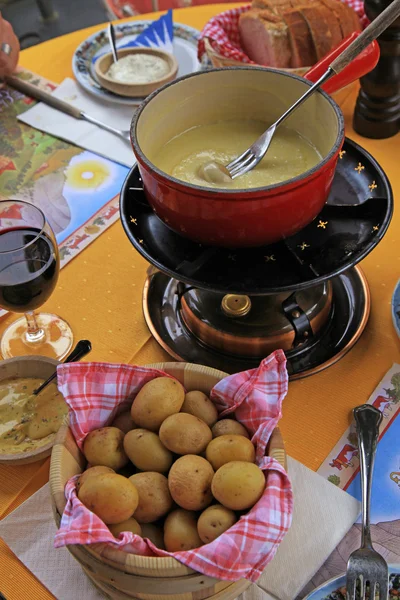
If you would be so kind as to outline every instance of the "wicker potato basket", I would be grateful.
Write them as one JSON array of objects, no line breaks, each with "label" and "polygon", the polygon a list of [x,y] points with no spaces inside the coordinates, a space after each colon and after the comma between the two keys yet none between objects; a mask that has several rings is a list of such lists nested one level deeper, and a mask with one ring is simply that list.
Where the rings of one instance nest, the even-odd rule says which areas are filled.
[{"label": "wicker potato basket", "polygon": [[[204,45],[206,53],[212,64],[216,68],[252,66],[257,67],[261,65],[253,65],[227,58],[215,51],[210,42],[209,38],[204,38]],[[332,96],[339,106],[342,106],[349,96],[357,87],[358,83],[356,81],[341,89],[333,93]],[[300,76],[304,76],[307,71],[312,67],[305,67],[290,69],[278,69],[282,71]]]},{"label": "wicker potato basket", "polygon": [[[215,579],[196,572],[171,557],[143,557],[114,548],[107,544],[94,544],[89,546],[69,545],[68,549],[97,588],[108,598],[115,600],[128,600],[134,598],[145,600],[232,600],[242,593],[251,583],[245,579],[234,583]],[[52,503],[55,520],[58,527],[66,502],[63,490],[69,478],[82,472],[86,465],[86,461],[79,449],[68,426],[64,425],[59,431],[52,452],[50,472],[50,483]],[[207,367],[185,363],[157,363],[150,366],[164,371],[178,379],[187,390],[200,390],[208,394],[213,386],[228,374]],[[268,450],[269,455],[277,459],[282,465],[286,467],[286,456],[281,434],[278,428],[273,432]]]}]

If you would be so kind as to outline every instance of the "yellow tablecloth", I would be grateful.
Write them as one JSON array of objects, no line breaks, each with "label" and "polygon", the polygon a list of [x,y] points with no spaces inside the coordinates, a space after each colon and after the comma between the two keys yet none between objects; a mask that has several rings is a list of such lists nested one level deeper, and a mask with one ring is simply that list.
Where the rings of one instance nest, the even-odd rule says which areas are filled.
[{"label": "yellow tablecloth", "polygon": [[[284,402],[281,426],[288,453],[313,469],[317,468],[349,424],[351,408],[367,399],[382,376],[393,362],[399,361],[400,344],[392,325],[390,307],[392,293],[400,272],[399,244],[400,218],[396,211],[391,226],[383,241],[361,264],[371,287],[372,307],[370,320],[359,342],[340,362],[323,372],[306,379],[291,383],[289,393]],[[170,359],[151,337],[142,316],[141,299],[147,264],[134,250],[126,238],[120,223],[116,223],[64,269],[61,273],[58,286],[44,309],[58,313],[70,322],[76,339],[89,338],[94,346],[90,360],[145,364],[151,362]],[[21,53],[20,65],[58,83],[72,74],[71,61],[74,50],[81,41],[101,27],[96,26],[49,41]],[[0,517],[4,517],[44,483],[48,476],[48,461],[20,467],[0,467]],[[48,599],[53,597],[21,564],[2,542],[0,548],[0,589],[9,600]],[[353,94],[343,106],[348,136],[364,146],[382,165],[390,179],[396,197],[400,192],[400,174],[398,164],[399,135],[387,140],[367,140],[355,134],[351,126],[355,98]],[[174,10],[174,20],[201,29],[210,17],[233,5],[221,4]],[[14,317],[10,315],[0,325],[1,332]],[[158,18],[158,13],[139,18]]]}]

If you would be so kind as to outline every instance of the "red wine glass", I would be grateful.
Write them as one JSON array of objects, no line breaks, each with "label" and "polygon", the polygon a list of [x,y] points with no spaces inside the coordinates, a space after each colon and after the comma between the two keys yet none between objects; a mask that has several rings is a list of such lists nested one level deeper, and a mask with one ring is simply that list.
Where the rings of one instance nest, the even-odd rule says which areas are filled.
[{"label": "red wine glass", "polygon": [[0,348],[3,359],[24,355],[40,355],[49,356],[60,360],[67,355],[72,346],[73,336],[70,326],[56,315],[34,311],[45,303],[55,288],[58,279],[60,264],[58,248],[55,236],[43,212],[34,205],[18,200],[0,201],[0,307],[8,311],[26,314],[14,322],[6,329],[0,341]]}]

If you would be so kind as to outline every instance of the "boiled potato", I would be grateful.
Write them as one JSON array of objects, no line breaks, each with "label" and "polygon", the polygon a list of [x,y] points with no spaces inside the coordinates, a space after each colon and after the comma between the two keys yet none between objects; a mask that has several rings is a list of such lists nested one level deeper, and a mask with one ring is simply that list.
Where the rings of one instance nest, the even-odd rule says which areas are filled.
[{"label": "boiled potato", "polygon": [[162,443],[156,433],[143,429],[134,429],[126,434],[124,440],[124,449],[129,458],[136,467],[142,471],[155,471],[160,473],[167,472],[172,464],[173,460],[173,455]]},{"label": "boiled potato", "polygon": [[217,500],[224,506],[232,510],[242,510],[250,508],[260,499],[265,488],[265,478],[263,472],[258,466],[253,463],[241,461],[235,461],[224,464],[215,474],[212,481],[212,493]]},{"label": "boiled potato", "polygon": [[160,428],[161,424],[167,417],[180,411],[185,397],[185,392],[183,386],[177,381],[168,377],[160,377],[150,381],[144,385],[135,398],[131,408],[131,415],[134,422],[140,427],[156,432]]},{"label": "boiled potato", "polygon": [[164,446],[174,453],[182,455],[191,454],[199,454],[205,450],[212,437],[211,431],[207,424],[199,418],[187,413],[180,413],[169,416],[162,424],[159,431],[159,437]]},{"label": "boiled potato", "polygon": [[208,445],[206,451],[206,458],[211,464],[214,470],[216,471],[223,465],[228,462],[237,461],[255,462],[255,448],[250,440],[241,435],[221,435],[211,441]]},{"label": "boiled potato", "polygon": [[213,541],[233,525],[237,521],[237,517],[233,511],[219,504],[215,504],[205,509],[200,516],[197,523],[197,527],[200,538],[205,544]]},{"label": "boiled potato", "polygon": [[78,497],[81,502],[107,524],[117,524],[125,521],[133,515],[139,503],[139,496],[137,490],[130,480],[120,475],[112,473],[104,473],[94,477],[89,477],[81,487],[78,493]]},{"label": "boiled potato", "polygon": [[222,419],[215,424],[212,428],[212,432],[213,438],[223,435],[241,435],[247,438],[250,438],[249,434],[244,426],[240,423],[232,419]]},{"label": "boiled potato", "polygon": [[168,477],[168,483],[170,492],[173,499],[179,506],[188,510],[201,510],[207,507],[212,501],[211,483],[215,474],[209,462],[200,456],[194,455],[186,455],[178,459],[171,467]]},{"label": "boiled potato", "polygon": [[185,399],[180,412],[182,412],[191,414],[201,419],[210,427],[215,424],[218,418],[218,412],[212,401],[202,391],[190,391],[185,395]]},{"label": "boiled potato", "polygon": [[88,462],[93,466],[102,465],[117,470],[121,468],[128,463],[128,458],[123,447],[124,434],[121,430],[115,427],[104,427],[91,431],[86,437],[83,446],[83,452]]},{"label": "boiled potato", "polygon": [[156,547],[161,549],[165,549],[164,538],[163,530],[159,527],[153,524],[142,524],[141,527],[142,531],[141,536],[144,538],[148,538]]},{"label": "boiled potato", "polygon": [[139,496],[139,503],[134,513],[135,519],[140,523],[150,523],[158,520],[171,510],[173,503],[169,490],[167,477],[157,472],[144,472],[135,474],[129,478],[132,483],[137,489]]},{"label": "boiled potato", "polygon": [[85,481],[90,477],[105,473],[114,473],[115,471],[108,467],[99,465],[97,466],[91,467],[85,470],[80,476],[77,482],[76,487],[77,492]]},{"label": "boiled potato", "polygon": [[130,410],[121,413],[115,418],[112,424],[113,427],[116,427],[126,434],[128,432],[136,428],[137,426],[133,421],[131,415]]},{"label": "boiled potato", "polygon": [[119,533],[126,532],[131,532],[134,534],[141,536],[142,534],[141,526],[139,524],[133,517],[131,517],[121,523],[116,524],[108,526],[112,534],[117,538],[118,538]]},{"label": "boiled potato", "polygon": [[166,550],[170,552],[184,551],[194,549],[200,547],[202,543],[197,530],[197,522],[195,514],[186,510],[178,509],[169,514],[164,523],[164,541]]}]

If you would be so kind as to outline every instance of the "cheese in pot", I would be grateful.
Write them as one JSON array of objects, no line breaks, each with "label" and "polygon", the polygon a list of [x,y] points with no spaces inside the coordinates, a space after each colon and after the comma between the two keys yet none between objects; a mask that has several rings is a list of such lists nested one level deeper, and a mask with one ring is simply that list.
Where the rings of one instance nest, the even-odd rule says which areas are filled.
[{"label": "cheese in pot", "polygon": [[[216,161],[225,165],[238,156],[252,144],[269,127],[265,122],[253,120],[217,122],[192,128],[175,137],[162,147],[152,161],[161,170],[178,179],[196,185],[217,188],[221,188],[222,184],[214,184],[204,180],[199,170],[202,165],[211,161]],[[224,188],[247,189],[268,186],[291,179],[309,170],[320,162],[322,156],[313,145],[296,131],[281,125],[275,133],[267,154],[255,169],[223,185]]]},{"label": "cheese in pot", "polygon": [[107,72],[107,76],[118,82],[130,84],[139,84],[150,83],[164,77],[169,73],[170,69],[166,60],[158,56],[142,53],[128,55],[119,59],[118,62],[112,64]]},{"label": "cheese in pot", "polygon": [[24,452],[36,449],[47,444],[51,435],[58,431],[65,417],[68,413],[68,407],[62,395],[58,390],[55,383],[50,383],[37,397],[31,394],[44,380],[33,378],[21,378],[19,379],[10,379],[0,382],[0,454],[11,454]]}]

